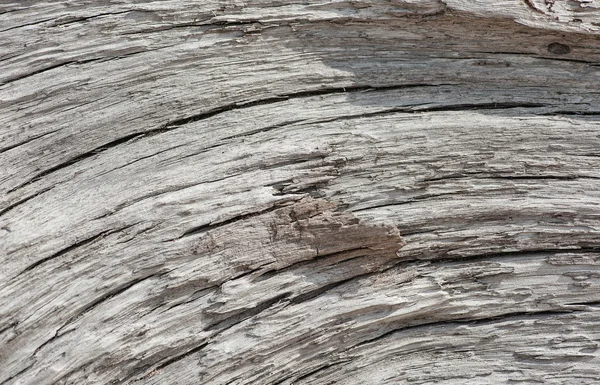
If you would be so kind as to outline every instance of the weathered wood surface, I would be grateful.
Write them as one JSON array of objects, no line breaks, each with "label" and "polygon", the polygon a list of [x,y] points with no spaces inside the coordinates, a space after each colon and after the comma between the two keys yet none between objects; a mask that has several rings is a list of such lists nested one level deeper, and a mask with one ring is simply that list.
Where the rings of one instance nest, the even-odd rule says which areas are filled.
[{"label": "weathered wood surface", "polygon": [[600,86],[600,2],[596,1],[346,1],[4,1],[0,7],[0,317],[0,384],[495,384],[504,383],[591,384],[600,382],[600,266]]}]

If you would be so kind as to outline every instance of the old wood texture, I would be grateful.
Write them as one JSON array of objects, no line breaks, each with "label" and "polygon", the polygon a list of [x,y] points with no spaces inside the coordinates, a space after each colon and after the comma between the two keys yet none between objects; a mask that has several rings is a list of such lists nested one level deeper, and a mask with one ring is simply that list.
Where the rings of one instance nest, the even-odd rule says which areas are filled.
[{"label": "old wood texture", "polygon": [[340,1],[214,0],[192,1],[41,1],[8,0],[0,6],[0,384],[20,384],[589,384],[600,383],[600,2],[595,0],[559,1],[394,0]]}]

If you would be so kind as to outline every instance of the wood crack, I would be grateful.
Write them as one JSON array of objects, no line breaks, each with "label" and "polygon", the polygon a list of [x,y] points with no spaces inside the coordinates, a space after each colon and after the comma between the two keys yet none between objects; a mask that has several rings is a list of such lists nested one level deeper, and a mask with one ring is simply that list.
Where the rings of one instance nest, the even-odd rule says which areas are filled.
[{"label": "wood crack", "polygon": [[[29,26],[37,25],[42,24],[46,22],[54,20],[55,19],[50,18],[49,19],[45,19],[36,21],[11,27],[1,30],[0,29],[0,33],[5,32],[12,30]],[[7,11],[9,12],[13,12],[17,10],[10,10],[12,11]]]},{"label": "wood crack", "polygon": [[49,256],[39,260],[32,264],[28,266],[15,276],[18,277],[36,268],[45,263],[61,256],[69,252],[81,247],[89,244],[104,236],[117,232],[121,231],[131,226],[126,227],[114,230],[109,230],[103,231],[95,235],[73,244]]},{"label": "wood crack", "polygon": [[422,328],[438,327],[442,327],[450,325],[460,325],[465,324],[474,325],[498,322],[514,319],[532,319],[557,316],[573,313],[583,312],[586,310],[570,309],[552,309],[554,310],[531,311],[509,312],[488,317],[474,318],[460,318],[421,323],[395,328],[377,336],[363,341],[346,349],[348,351],[359,348],[365,345],[377,342],[389,337],[400,332]]},{"label": "wood crack", "polygon": [[180,236],[178,238],[169,240],[163,242],[168,242],[194,235],[205,233],[211,230],[237,222],[268,213],[279,209],[289,204],[291,200],[295,201],[301,198],[291,198],[288,200],[278,202],[273,205],[263,209],[238,215],[228,219],[214,222],[192,228],[186,231]]},{"label": "wood crack", "polygon": [[600,115],[600,111],[577,111],[561,110],[557,110],[559,111],[554,111],[546,113],[542,113],[539,115],[547,116],[560,115],[591,116],[596,116]]},{"label": "wood crack", "polygon": [[[0,86],[6,85],[10,83],[43,73],[50,71],[54,69],[64,67],[73,64],[78,65],[96,62],[102,62],[115,59],[111,57],[101,57],[99,58],[83,59],[79,59],[67,60],[51,65],[44,67],[34,71],[15,76],[7,79],[0,82]],[[140,51],[138,52],[132,52],[121,56],[123,57],[147,51]]]},{"label": "wood crack", "polygon": [[338,361],[326,363],[326,364],[318,366],[318,367],[296,378],[292,383],[295,384],[319,373],[332,367],[349,361],[350,360],[338,360]]},{"label": "wood crack", "polygon": [[[159,312],[160,314],[171,311],[173,309],[178,307],[195,301],[201,298],[206,294],[213,292],[217,292],[221,287],[221,285],[215,285],[199,289],[190,294],[187,300],[180,302],[174,304]],[[161,306],[160,304],[157,308],[153,309],[149,313],[159,308]]]},{"label": "wood crack", "polygon": [[[29,26],[37,25],[45,23],[54,21],[54,23],[51,27],[61,26],[77,22],[84,21],[95,18],[104,16],[113,15],[117,15],[131,12],[133,10],[124,10],[126,11],[112,12],[108,12],[90,16],[85,17],[63,16],[59,18],[53,18],[45,19],[25,24],[23,24],[0,30],[0,33],[12,30]],[[0,14],[6,13],[5,12],[1,12]],[[10,10],[6,12],[11,12]]]},{"label": "wood crack", "polygon": [[7,146],[3,148],[0,148],[0,154],[1,154],[8,151],[13,149],[31,142],[37,139],[39,139],[58,131],[59,131],[57,128],[56,130],[52,130],[48,132],[34,136],[29,138],[24,141],[16,143],[12,145]]},{"label": "wood crack", "polygon": [[489,103],[476,103],[454,104],[420,108],[413,108],[413,112],[439,112],[443,111],[488,110],[498,110],[520,108],[538,108],[547,107],[550,105],[539,103],[508,102],[493,102]]},{"label": "wood crack", "polygon": [[[212,109],[202,113],[171,121],[157,128],[141,132],[132,133],[104,144],[86,152],[80,154],[70,159],[43,171],[35,175],[26,181],[7,191],[7,193],[12,193],[49,175],[87,159],[97,155],[122,144],[132,141],[136,141],[142,138],[150,137],[174,130],[184,125],[207,119],[228,111],[276,103],[293,99],[311,97],[332,94],[356,92],[365,92],[379,90],[399,89],[428,86],[435,86],[430,84],[407,84],[403,85],[381,87],[361,86],[331,88],[293,93],[249,102],[234,103]],[[76,61],[71,61],[52,67],[53,68],[75,62]]]},{"label": "wood crack", "polygon": [[269,131],[298,123],[305,121],[305,119],[299,119],[295,120],[292,120],[273,125],[263,128],[254,130],[239,134],[228,136],[221,138],[221,140],[238,139],[236,138],[249,137],[261,133],[269,132]]},{"label": "wood crack", "polygon": [[[327,258],[338,257],[347,254],[351,255],[357,251],[365,251],[370,250],[370,248],[361,246],[343,250],[322,254],[319,251],[316,247],[316,253],[313,258],[301,260],[285,266],[280,268],[267,271],[260,276],[261,280],[267,279],[273,276],[299,268]],[[342,261],[346,261],[358,258],[364,257],[368,254],[366,253],[358,256],[354,256],[349,258]]]},{"label": "wood crack", "polygon": [[[143,132],[133,133],[123,137],[104,144],[89,151],[81,154],[37,174],[28,180],[7,191],[7,193],[12,193],[47,176],[79,162],[97,155],[117,146],[131,141],[135,141],[145,137],[149,137],[173,130],[183,125],[206,119],[227,111],[261,105],[275,103],[292,99],[337,93],[375,91],[383,89],[428,86],[433,85],[407,85],[378,88],[368,87],[357,87],[335,88],[324,90],[302,92],[279,97],[269,98],[258,101],[240,104],[233,104],[218,108],[205,113],[173,121],[159,128]],[[450,111],[473,110],[488,110],[518,108],[532,108],[545,107],[545,104],[533,103],[514,103],[507,102],[503,103],[459,104],[454,105],[420,108],[416,107],[403,107],[359,115],[340,117],[322,121],[327,122],[396,113],[404,113]]]},{"label": "wood crack", "polygon": [[54,188],[54,186],[49,186],[26,197],[12,204],[1,210],[0,211],[0,217],[19,206],[36,197]]},{"label": "wood crack", "polygon": [[[147,49],[142,49],[135,51],[123,53],[119,55],[109,56],[104,56],[86,59],[78,59],[68,60],[49,66],[37,70],[12,77],[0,82],[0,86],[6,85],[26,78],[58,68],[67,66],[72,64],[75,65],[81,65],[91,63],[101,63],[133,56],[138,54],[157,51],[166,47],[157,47],[159,48]],[[79,107],[78,105],[70,108],[71,109]],[[89,102],[84,104],[89,104]]]},{"label": "wood crack", "polygon": [[[398,266],[400,264],[396,263],[393,265],[373,271],[369,271],[362,274],[355,275],[346,279],[330,283],[315,289],[305,292],[294,297],[290,297],[290,304],[294,305],[309,301],[327,292],[337,288],[346,284],[350,282],[374,276]],[[368,256],[364,255],[363,256],[355,257],[348,260],[344,260],[343,262]],[[342,263],[339,262],[335,264]]]},{"label": "wood crack", "polygon": [[200,351],[205,348],[208,344],[208,342],[204,342],[199,345],[183,353],[166,360],[160,364],[156,367],[156,370],[160,370],[174,363]]},{"label": "wood crack", "polygon": [[308,291],[297,296],[291,298],[290,303],[295,305],[304,302],[308,301],[317,297],[331,290],[341,286],[353,280],[360,278],[365,275],[357,275],[337,282],[333,282],[313,290]]},{"label": "wood crack", "polygon": [[17,326],[19,323],[18,321],[14,321],[3,327],[0,327],[0,335],[13,328]]},{"label": "wood crack", "polygon": [[409,105],[391,108],[373,112],[362,113],[354,115],[349,115],[341,116],[302,123],[300,125],[308,125],[358,119],[372,117],[382,116],[406,113],[410,114],[428,112],[459,111],[466,110],[499,110],[519,108],[538,108],[549,107],[549,105],[537,103],[501,102],[496,103],[462,104],[440,106],[425,106],[421,104]]},{"label": "wood crack", "polygon": [[3,382],[2,381],[2,385],[6,385],[7,384],[12,380],[24,373],[35,365],[35,362],[33,362],[29,364],[24,368],[20,370],[20,371],[9,377]]},{"label": "wood crack", "polygon": [[135,35],[148,34],[167,31],[177,29],[181,29],[195,27],[204,27],[203,30],[212,30],[217,28],[210,28],[212,27],[218,27],[223,30],[227,27],[242,27],[252,25],[259,25],[263,28],[267,28],[271,26],[279,26],[279,24],[266,25],[266,23],[259,20],[241,20],[243,21],[214,20],[214,15],[211,14],[202,21],[186,22],[182,23],[163,25],[154,28],[122,33],[125,35]]},{"label": "wood crack", "polygon": [[571,181],[579,179],[600,179],[597,177],[583,175],[547,174],[536,174],[524,175],[520,174],[506,175],[494,175],[493,173],[485,172],[466,172],[464,173],[458,173],[429,178],[421,179],[420,182],[434,182],[448,180],[456,180],[473,177],[484,180],[552,180]]},{"label": "wood crack", "polygon": [[267,105],[295,99],[336,94],[340,94],[360,92],[367,92],[424,87],[437,87],[445,84],[440,84],[417,83],[418,84],[407,84],[384,86],[368,86],[359,85],[344,87],[338,87],[304,91],[286,94],[253,101],[234,103],[226,105],[195,115],[193,115],[166,123],[163,127],[148,131],[147,134],[152,135],[170,131],[175,128],[209,118],[227,111],[242,109],[258,106]]},{"label": "wood crack", "polygon": [[28,180],[7,191],[7,193],[11,193],[37,181],[46,176],[79,162],[97,155],[111,148],[130,141],[137,140],[144,135],[139,133],[134,133],[107,143],[72,158],[55,166],[45,170],[37,174]]},{"label": "wood crack", "polygon": [[161,189],[130,200],[119,204],[113,209],[106,213],[99,216],[93,218],[93,220],[97,220],[105,218],[115,214],[124,209],[142,201],[159,196],[170,193],[180,191],[197,186],[204,184],[214,183],[226,180],[241,175],[239,174],[233,174],[227,176],[215,179],[193,183]]},{"label": "wood crack", "polygon": [[274,305],[289,297],[292,293],[286,292],[260,303],[256,306],[229,316],[224,319],[209,324],[204,330],[209,331],[217,330],[217,333],[221,333],[244,321],[257,315],[270,308]]},{"label": "wood crack", "polygon": [[[577,254],[596,253],[600,253],[600,246],[596,247],[589,247],[567,246],[564,248],[545,248],[526,250],[498,252],[493,252],[477,254],[463,255],[457,255],[454,257],[448,257],[447,252],[452,250],[445,250],[445,257],[437,258],[417,258],[405,259],[392,266],[392,268],[400,265],[411,264],[418,262],[427,262],[433,264],[449,264],[464,263],[482,261],[488,261],[492,259],[516,257],[541,256],[549,254],[551,255],[561,253]],[[405,239],[411,235],[401,234]]]},{"label": "wood crack", "polygon": [[108,16],[124,14],[136,11],[137,10],[123,10],[125,11],[111,12],[107,12],[89,16],[85,16],[81,17],[67,15],[54,20],[52,27],[62,26],[79,22],[87,21],[88,20],[105,16]]},{"label": "wood crack", "polygon": [[[199,352],[207,346],[209,342],[203,342],[186,350],[182,353],[169,357],[163,358],[162,362],[149,363],[142,361],[138,366],[138,368],[132,370],[132,373],[118,382],[121,383],[133,383],[144,380],[152,372],[160,371],[169,366],[194,354]],[[180,351],[186,349],[176,348],[175,351]]]},{"label": "wood crack", "polygon": [[132,280],[117,287],[91,302],[80,310],[74,315],[69,318],[62,326],[57,329],[53,336],[42,344],[34,351],[33,356],[35,356],[46,346],[62,336],[73,331],[73,330],[62,333],[60,332],[77,319],[90,312],[95,308],[110,299],[122,294],[132,287],[146,280],[166,274],[166,272],[156,272],[151,274]]}]

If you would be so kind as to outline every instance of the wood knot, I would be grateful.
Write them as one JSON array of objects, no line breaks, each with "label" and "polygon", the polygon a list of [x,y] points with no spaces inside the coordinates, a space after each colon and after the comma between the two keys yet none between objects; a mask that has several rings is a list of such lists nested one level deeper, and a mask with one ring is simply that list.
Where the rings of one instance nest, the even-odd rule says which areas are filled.
[{"label": "wood knot", "polygon": [[563,44],[556,42],[554,42],[549,44],[547,48],[548,52],[553,53],[551,54],[562,55],[569,54],[571,51],[571,47],[568,45]]}]

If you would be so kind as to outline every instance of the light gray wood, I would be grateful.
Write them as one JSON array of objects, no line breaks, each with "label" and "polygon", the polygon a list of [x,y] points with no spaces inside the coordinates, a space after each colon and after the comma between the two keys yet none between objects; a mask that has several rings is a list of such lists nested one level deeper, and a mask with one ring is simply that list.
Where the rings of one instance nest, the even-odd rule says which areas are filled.
[{"label": "light gray wood", "polygon": [[0,384],[499,384],[504,383],[591,384],[600,382],[600,263],[600,3],[594,0],[562,2],[509,0],[491,3],[471,0],[423,1],[123,1],[7,1],[0,8]]}]

